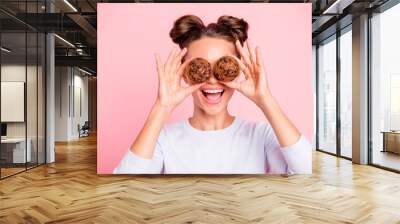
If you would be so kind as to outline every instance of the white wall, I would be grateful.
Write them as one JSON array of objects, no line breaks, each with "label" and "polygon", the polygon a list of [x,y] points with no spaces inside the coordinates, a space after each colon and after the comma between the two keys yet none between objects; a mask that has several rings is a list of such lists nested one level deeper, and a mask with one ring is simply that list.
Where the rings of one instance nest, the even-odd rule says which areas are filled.
[{"label": "white wall", "polygon": [[[37,117],[36,110],[37,106],[36,89],[36,66],[29,66],[14,64],[7,64],[1,66],[1,81],[10,82],[16,81],[19,82],[25,82],[26,75],[28,79],[27,96],[27,110],[28,130],[28,136],[34,132],[36,136],[36,123]],[[25,137],[25,122],[7,122],[7,133],[8,137]],[[2,108],[3,111],[7,108]],[[39,69],[39,74],[41,71]]]},{"label": "white wall", "polygon": [[[12,138],[24,138],[25,134],[30,141],[31,154],[34,162],[36,162],[36,158],[38,158],[40,163],[44,162],[45,139],[44,136],[45,132],[44,128],[45,124],[44,115],[44,91],[45,93],[44,84],[44,76],[41,66],[31,65],[25,66],[25,64],[19,64],[16,63],[12,64],[3,64],[1,67],[1,82],[24,82],[26,85],[26,105],[22,109],[24,113],[26,112],[27,120],[22,122],[7,122],[7,137]],[[11,109],[2,107],[2,111],[9,109]]]},{"label": "white wall", "polygon": [[1,122],[24,122],[24,111],[25,104],[24,106],[25,98],[25,82],[7,82],[1,81],[1,109],[2,107],[1,114]]},{"label": "white wall", "polygon": [[[79,138],[78,128],[78,124],[83,125],[88,119],[88,77],[86,76],[76,68],[68,67],[56,67],[55,100],[55,141],[67,141]],[[81,104],[81,113],[79,107]]]},{"label": "white wall", "polygon": [[[10,81],[26,82],[25,78],[26,74],[26,68],[24,63],[24,65],[14,64],[10,64],[6,65],[2,65],[1,68],[1,81]],[[10,137],[25,137],[25,123],[23,122],[10,122],[12,123],[7,123],[7,136]],[[28,74],[31,74],[30,70],[32,70],[32,66],[28,66]],[[3,108],[0,110],[4,110],[7,108]]]},{"label": "white wall", "polygon": [[69,126],[68,122],[69,112],[69,98],[68,94],[69,92],[70,76],[70,72],[68,67],[56,67],[55,70],[55,141],[68,141],[68,132]]},{"label": "white wall", "polygon": [[[78,124],[83,125],[85,121],[88,121],[88,76],[82,77],[80,72],[77,76],[75,72],[74,78],[75,95],[74,97],[75,101],[75,105],[74,108],[75,112],[74,116],[72,120],[72,127],[71,133],[75,138],[79,137],[78,129],[77,128]],[[81,112],[79,111],[79,107],[81,107]],[[76,97],[80,95],[80,98]],[[80,93],[77,92],[80,91]],[[77,70],[74,71],[76,72]]]}]

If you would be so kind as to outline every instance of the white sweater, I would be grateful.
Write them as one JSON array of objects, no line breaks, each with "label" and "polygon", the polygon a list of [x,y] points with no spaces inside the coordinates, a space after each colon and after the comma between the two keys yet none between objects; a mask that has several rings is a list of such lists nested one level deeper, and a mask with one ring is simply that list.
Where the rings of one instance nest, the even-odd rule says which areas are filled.
[{"label": "white sweater", "polygon": [[204,131],[199,130],[192,127],[187,119],[175,124],[169,125],[163,128],[157,141],[152,159],[145,159],[135,155],[132,151],[128,150],[118,165],[113,171],[117,174],[159,174],[163,173],[168,174],[261,174],[265,173],[276,174],[311,174],[312,170],[312,147],[303,135],[299,139],[295,144],[285,147],[281,147],[271,126],[265,122],[254,123],[237,118],[235,118],[234,122],[226,128],[218,130]]}]

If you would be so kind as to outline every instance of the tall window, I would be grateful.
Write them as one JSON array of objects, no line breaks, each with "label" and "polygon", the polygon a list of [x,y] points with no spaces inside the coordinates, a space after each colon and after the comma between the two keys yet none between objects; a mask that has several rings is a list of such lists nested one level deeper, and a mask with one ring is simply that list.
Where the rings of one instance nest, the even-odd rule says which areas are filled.
[{"label": "tall window", "polygon": [[352,38],[351,25],[342,31],[340,38],[340,123],[340,145],[341,143],[340,149],[341,155],[350,158],[352,157]]},{"label": "tall window", "polygon": [[382,13],[374,15],[371,20],[372,43],[371,56],[372,60],[371,64],[372,68],[371,79],[371,122],[372,152],[370,156],[372,156],[372,163],[378,165],[393,169],[400,170],[400,65],[399,61],[400,43],[400,34],[399,30],[400,16],[400,3]]},{"label": "tall window", "polygon": [[318,149],[332,153],[336,153],[336,37],[333,36],[323,43],[319,45],[318,52],[318,121]]}]

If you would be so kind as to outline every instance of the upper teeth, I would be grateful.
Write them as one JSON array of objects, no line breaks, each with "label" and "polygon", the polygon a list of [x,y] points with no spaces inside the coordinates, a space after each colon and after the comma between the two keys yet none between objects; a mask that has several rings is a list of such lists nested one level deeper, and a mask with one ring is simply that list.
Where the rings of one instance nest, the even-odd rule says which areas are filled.
[{"label": "upper teeth", "polygon": [[219,90],[203,90],[204,92],[209,93],[221,93],[224,91],[221,89]]}]

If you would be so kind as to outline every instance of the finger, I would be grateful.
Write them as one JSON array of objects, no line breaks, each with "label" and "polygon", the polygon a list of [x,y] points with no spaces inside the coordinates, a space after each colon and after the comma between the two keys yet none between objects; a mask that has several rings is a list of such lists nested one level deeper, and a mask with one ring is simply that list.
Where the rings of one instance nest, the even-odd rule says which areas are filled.
[{"label": "finger", "polygon": [[256,50],[256,62],[257,66],[261,68],[263,71],[264,69],[263,61],[260,48],[257,45],[255,52]]},{"label": "finger", "polygon": [[245,65],[249,67],[251,66],[251,64],[250,60],[248,56],[245,52],[239,41],[240,40],[236,40],[235,44],[238,51],[240,55],[243,60]]},{"label": "finger", "polygon": [[257,69],[255,60],[255,54],[254,49],[251,48],[250,42],[251,41],[247,40],[245,45],[246,50],[250,56],[251,66],[250,70],[252,71],[252,77],[256,80],[258,79],[259,71],[257,71]]},{"label": "finger", "polygon": [[250,42],[248,39],[246,42],[247,50],[250,56],[250,62],[251,60],[253,67],[256,63],[256,58],[254,50],[251,46]]},{"label": "finger", "polygon": [[171,71],[176,73],[177,69],[178,71],[179,66],[181,63],[182,58],[185,54],[186,52],[186,48],[180,49],[178,47],[178,49],[171,62]]},{"label": "finger", "polygon": [[174,50],[173,48],[169,53],[164,65],[164,71],[166,71],[166,67],[168,63],[168,62],[170,59],[173,53],[173,49]]},{"label": "finger", "polygon": [[178,76],[182,76],[185,68],[186,66],[190,61],[191,60],[186,60],[185,62],[184,60],[184,64],[183,62],[179,67],[178,71],[176,72]]},{"label": "finger", "polygon": [[251,78],[251,74],[249,69],[247,67],[243,62],[240,58],[239,60],[236,56],[232,55],[229,55],[231,56],[237,61],[241,70],[242,70],[245,77],[247,79]]},{"label": "finger", "polygon": [[256,75],[255,64],[255,60],[254,62],[255,58],[254,53],[252,53],[251,47],[249,41],[250,40],[246,40],[245,46],[244,47],[247,54],[249,55],[250,65],[248,66],[253,78],[256,79],[257,73]]},{"label": "finger", "polygon": [[260,80],[261,82],[265,82],[266,80],[266,76],[263,62],[261,52],[259,48],[260,47],[256,47],[256,51],[257,65],[259,71],[258,72],[260,75]]},{"label": "finger", "polygon": [[172,53],[171,59],[169,63],[170,63],[170,71],[168,71],[172,74],[170,75],[174,75],[171,73],[175,73],[176,69],[175,71],[175,60],[177,56],[180,52],[180,49],[177,47],[175,47],[174,50],[173,55]]},{"label": "finger", "polygon": [[171,62],[175,54],[176,48],[175,46],[170,52],[164,66],[164,69],[165,73],[169,74],[170,72],[171,66]]},{"label": "finger", "polygon": [[[183,74],[185,69],[187,65],[187,64],[191,61],[187,60],[183,62],[180,66],[177,72],[176,71],[177,78],[178,76],[177,82],[178,84],[182,83],[183,78],[184,80]],[[189,80],[185,80],[185,82],[189,82]]]},{"label": "finger", "polygon": [[162,63],[160,57],[158,53],[156,53],[155,56],[156,62],[157,72],[160,79],[161,79],[161,78],[163,75],[163,68]]},{"label": "finger", "polygon": [[198,83],[200,84],[196,84],[186,87],[185,90],[185,94],[186,96],[191,94],[195,91],[199,89],[199,88],[205,84],[206,83]]},{"label": "finger", "polygon": [[187,51],[187,49],[185,48],[181,49],[177,49],[177,51],[171,63],[171,70],[170,72],[172,73],[173,79],[177,84],[181,83],[182,78],[179,70],[179,68],[182,63],[182,59],[186,53]]},{"label": "finger", "polygon": [[173,68],[175,73],[178,70],[180,65],[181,65],[181,61],[185,54],[186,54],[187,50],[187,48],[182,48],[184,49],[181,49],[174,59],[173,64]]},{"label": "finger", "polygon": [[250,69],[250,67],[246,65],[246,63],[242,57],[241,60],[241,61],[243,65],[245,65],[247,72],[248,70],[249,78],[253,78],[253,74]]}]

